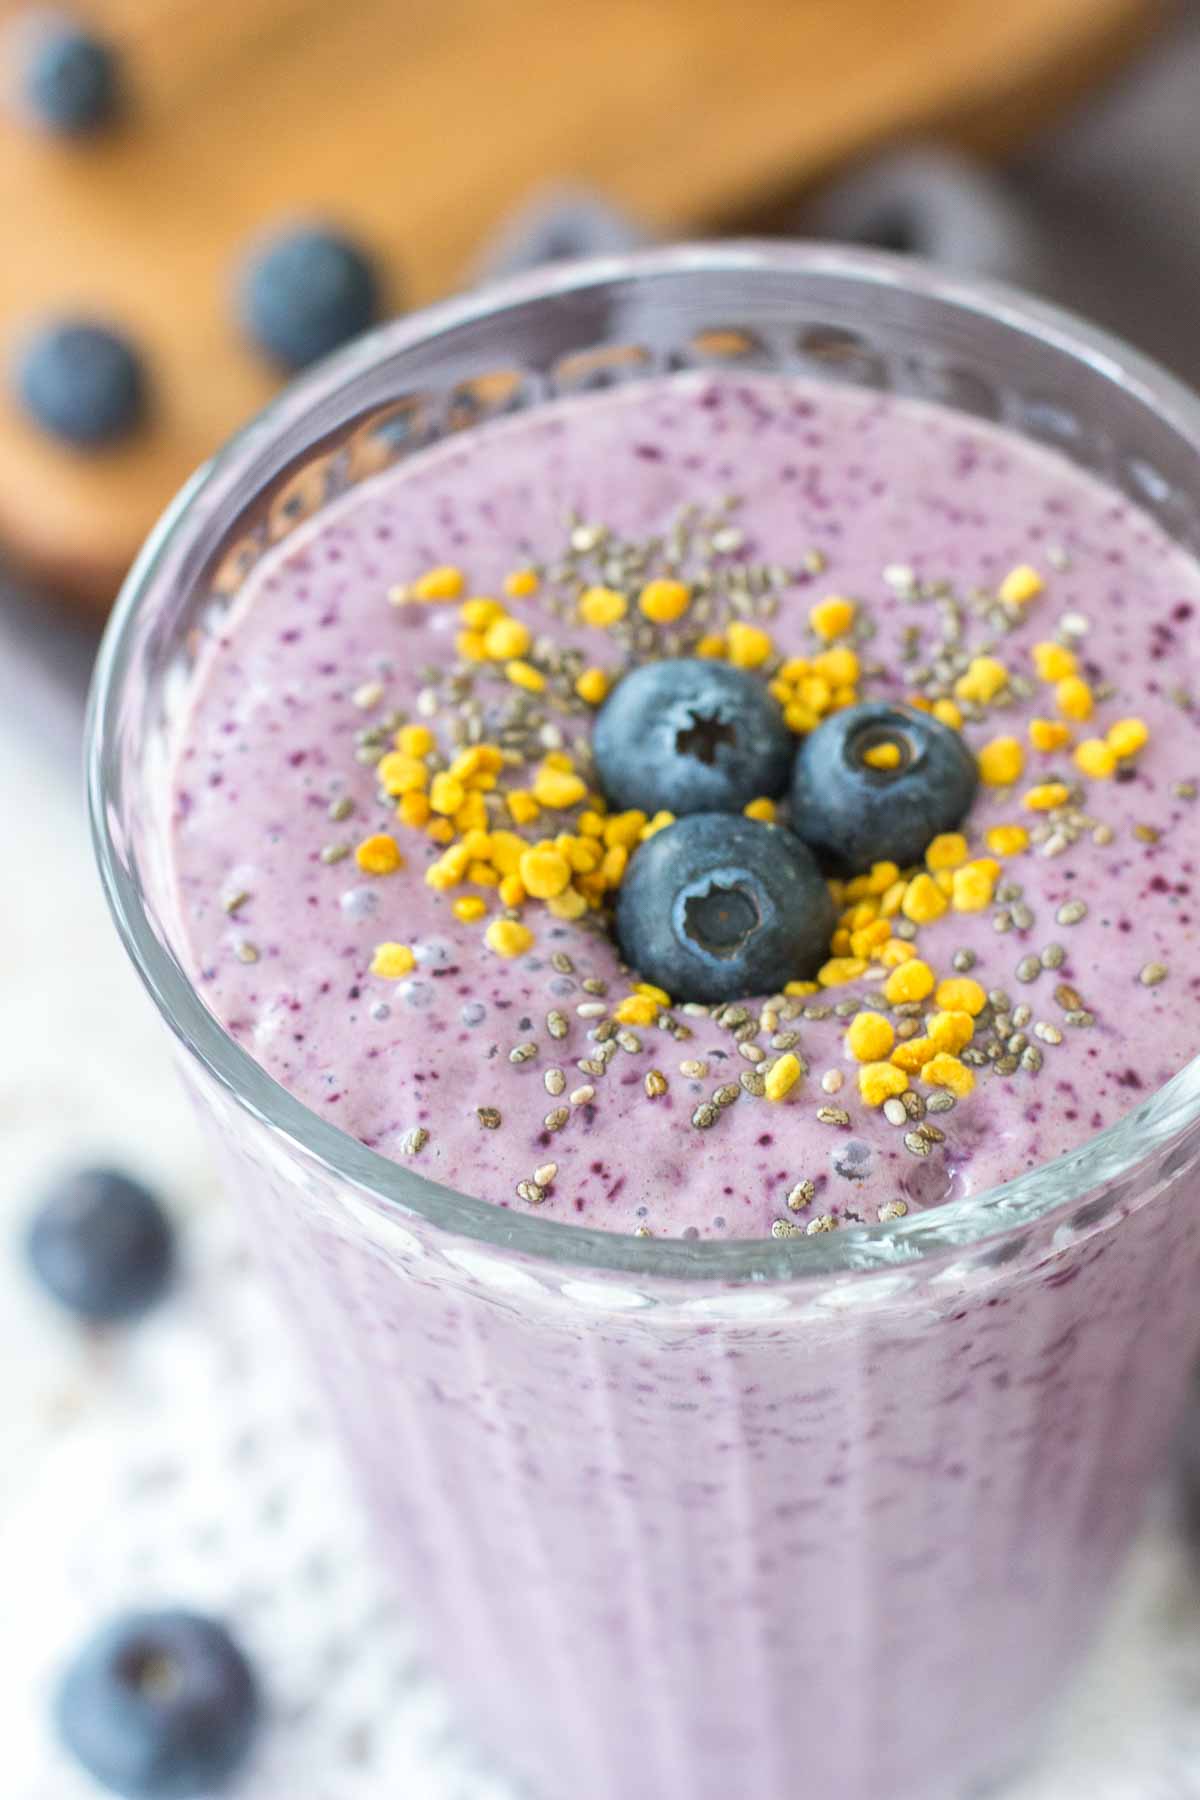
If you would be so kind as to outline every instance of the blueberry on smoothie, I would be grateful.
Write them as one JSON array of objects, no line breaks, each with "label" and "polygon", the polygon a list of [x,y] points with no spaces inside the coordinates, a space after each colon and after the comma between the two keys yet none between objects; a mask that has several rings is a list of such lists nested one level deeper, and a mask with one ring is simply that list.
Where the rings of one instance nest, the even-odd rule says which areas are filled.
[{"label": "blueberry on smoothie", "polygon": [[111,328],[83,319],[60,319],[38,328],[28,340],[17,360],[15,379],[18,396],[26,412],[44,431],[79,449],[101,448],[130,434],[142,421],[146,408],[147,384],[141,357],[130,340]]},{"label": "blueberry on smoothie", "polygon": [[377,270],[364,250],[341,232],[313,226],[290,229],[254,249],[241,275],[238,291],[238,309],[245,329],[257,348],[288,371],[303,368],[369,328],[379,316],[382,302]]},{"label": "blueberry on smoothie", "polygon": [[222,1623],[184,1610],[129,1613],[107,1623],[84,1645],[66,1671],[55,1698],[55,1721],[62,1742],[99,1785],[130,1800],[184,1800],[219,1789],[243,1762],[251,1744],[259,1710],[258,1684],[244,1655]]},{"label": "blueberry on smoothie", "polygon": [[827,867],[847,875],[867,870],[874,862],[891,860],[903,867],[918,863],[931,839],[958,826],[970,808],[979,779],[975,759],[959,734],[925,712],[870,701],[841,711],[823,721],[804,741],[796,757],[791,794],[791,827]]},{"label": "blueberry on smoothie", "polygon": [[738,812],[755,797],[777,797],[786,787],[793,742],[779,707],[760,680],[744,670],[714,661],[680,658],[647,663],[627,674],[598,713],[592,741],[597,774],[606,797],[613,808],[675,813]]},{"label": "blueberry on smoothie", "polygon": [[681,1001],[716,1002],[773,991],[791,979],[809,977],[826,957],[836,920],[829,890],[809,850],[790,831],[724,813],[695,813],[656,833],[637,849],[618,895],[615,925],[621,952],[631,968]]},{"label": "blueberry on smoothie", "polygon": [[121,98],[120,65],[114,48],[80,22],[65,15],[49,14],[29,20],[23,32],[19,53],[18,96],[21,107],[31,120],[53,134],[79,138],[103,129],[118,115]]},{"label": "blueberry on smoothie", "polygon": [[118,1170],[100,1167],[80,1169],[60,1178],[37,1210],[29,1230],[28,1249],[31,1265],[44,1287],[68,1310],[96,1324],[136,1317],[158,1299],[169,1282],[174,1262],[173,1229],[159,1201],[145,1186]]}]

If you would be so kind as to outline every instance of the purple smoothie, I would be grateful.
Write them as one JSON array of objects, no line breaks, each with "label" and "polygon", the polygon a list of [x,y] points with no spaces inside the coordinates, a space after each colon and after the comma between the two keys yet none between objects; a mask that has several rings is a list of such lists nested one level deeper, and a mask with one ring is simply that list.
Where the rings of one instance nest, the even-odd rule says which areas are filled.
[{"label": "purple smoothie", "polygon": [[[194,960],[208,1001],[229,1030],[280,1081],[343,1130],[461,1191],[528,1210],[516,1189],[539,1165],[557,1164],[542,1212],[613,1230],[758,1236],[792,1217],[787,1196],[811,1182],[809,1217],[874,1219],[890,1202],[915,1207],[986,1189],[1056,1156],[1122,1116],[1200,1049],[1195,881],[1197,725],[1188,707],[1200,572],[1142,513],[1049,455],[939,409],[764,380],[716,386],[693,378],[561,406],[438,449],[350,497],[264,562],[207,664],[178,772],[177,866]],[[962,971],[1009,1003],[987,1009],[970,1054],[983,1057],[973,1093],[936,1120],[944,1138],[913,1153],[900,1126],[860,1100],[841,1007],[879,1000],[882,970],[787,1005],[775,1028],[752,1033],[681,1013],[684,1042],[651,1030],[639,1051],[620,1050],[602,1080],[585,1069],[610,1006],[630,989],[615,946],[591,916],[574,923],[529,905],[530,953],[508,962],[486,949],[483,921],[459,923],[452,906],[466,892],[501,911],[494,888],[430,889],[422,877],[440,851],[418,831],[395,830],[406,866],[383,879],[322,858],[396,825],[369,761],[355,761],[356,737],[380,718],[418,719],[426,673],[454,666],[457,605],[388,606],[387,591],[433,565],[461,564],[471,594],[497,595],[511,570],[560,559],[572,517],[639,541],[668,536],[685,506],[710,506],[732,490],[741,502],[724,523],[741,564],[785,569],[769,631],[782,658],[816,654],[808,609],[826,594],[857,596],[863,697],[903,699],[939,659],[993,649],[1024,689],[964,726],[973,749],[1007,735],[1024,742],[1024,773],[1012,788],[982,787],[966,828],[972,856],[986,856],[988,828],[1016,822],[1057,840],[1007,858],[992,902],[976,913],[950,909],[915,934],[914,947],[940,978]],[[1149,727],[1150,745],[1111,779],[1084,780],[1066,749],[1039,753],[1027,741],[1032,718],[1057,717],[1053,685],[1037,679],[1030,651],[1061,639],[1099,694],[1092,719],[1071,726],[1076,742],[1132,715]],[[774,1060],[782,1032],[810,1071],[779,1107],[744,1092],[709,1131],[692,1128],[692,1113],[723,1086]],[[557,616],[558,595],[589,580],[584,573],[509,610],[601,668],[620,664],[612,636]],[[1066,846],[1022,795],[1059,778],[1077,783],[1086,823]],[[1026,562],[1044,569],[1045,589],[1000,631],[981,596]],[[466,663],[490,731],[515,693],[500,669]],[[397,984],[369,973],[380,940],[404,940],[418,966]],[[529,698],[558,741],[586,743],[590,721]],[[526,835],[554,834],[564,817],[544,813]],[[644,1092],[651,1067],[666,1075],[666,1093]],[[556,1104],[571,1110],[565,1128],[545,1128]],[[480,1106],[498,1109],[501,1127],[481,1128]],[[547,1034],[550,1011],[568,1021],[565,1036]],[[829,1106],[849,1114],[841,1127],[817,1118]],[[570,1094],[590,1086],[592,1102],[570,1107]]]},{"label": "purple smoothie", "polygon": [[[1126,1114],[1195,1053],[1193,717],[1186,700],[1200,572],[1142,513],[1047,452],[930,406],[785,382],[678,379],[549,408],[433,449],[357,490],[266,556],[202,657],[174,777],[174,875],[196,983],[227,1030],[312,1109],[386,1155],[501,1206],[630,1233],[752,1237],[928,1208],[1042,1165]],[[1018,1757],[1088,1634],[1109,1573],[1128,1541],[1197,1336],[1194,1148],[1172,1142],[1130,1181],[1110,1182],[1101,1157],[1063,1185],[1087,1203],[997,1245],[841,1281],[742,1289],[548,1269],[438,1232],[329,1176],[203,1081],[215,1147],[308,1338],[401,1582],[472,1725],[550,1800],[955,1800]],[[457,605],[388,605],[387,591],[442,563],[464,568],[472,595],[496,595],[514,568],[542,567],[539,593],[506,602],[510,614],[595,666],[618,667],[619,643],[557,610],[573,530],[669,541],[684,507],[714,508],[733,494],[717,559],[759,567],[778,654],[813,657],[808,608],[827,594],[854,596],[864,697],[930,692],[957,607],[963,652],[1000,657],[1017,681],[962,728],[975,750],[1004,734],[1024,741],[1024,772],[1011,791],[983,786],[964,829],[977,859],[993,826],[1023,823],[1040,841],[1004,858],[992,901],[919,924],[911,943],[940,979],[967,974],[990,996],[976,1020],[973,1090],[901,1121],[862,1100],[845,1033],[886,970],[750,1011],[744,1024],[673,1008],[686,1039],[655,1023],[591,1077],[604,1019],[631,984],[597,918],[571,921],[529,902],[530,949],[507,960],[452,905],[475,888],[431,889],[423,872],[441,850],[379,802],[373,719],[428,716],[422,698],[455,660]],[[1075,741],[1137,717],[1147,746],[1105,780],[1029,743],[1029,720],[1058,715],[1031,648],[1068,643],[1096,700]],[[809,1071],[778,1103],[745,1088],[742,1044],[803,1056]],[[338,850],[394,830],[404,868],[370,877]],[[1039,569],[1044,590],[998,623],[996,588],[1024,563]],[[1081,797],[1054,817],[1023,809],[1021,794],[1060,775]],[[416,966],[397,982],[370,973],[380,941],[411,945]],[[581,758],[589,715],[568,709],[545,720]],[[718,1086],[739,1092],[704,1128],[692,1119]],[[516,1188],[549,1161],[557,1168],[532,1202]]]}]

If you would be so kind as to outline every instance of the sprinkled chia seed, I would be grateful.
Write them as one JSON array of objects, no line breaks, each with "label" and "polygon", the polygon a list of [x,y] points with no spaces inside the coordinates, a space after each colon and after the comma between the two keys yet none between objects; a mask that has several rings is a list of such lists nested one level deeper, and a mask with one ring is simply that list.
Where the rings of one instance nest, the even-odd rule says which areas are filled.
[{"label": "sprinkled chia seed", "polygon": [[975,967],[977,959],[975,952],[968,948],[959,948],[954,953],[951,964],[957,973],[966,973]]},{"label": "sprinkled chia seed", "polygon": [[543,1080],[546,1091],[552,1096],[556,1097],[564,1092],[566,1084],[566,1077],[564,1071],[556,1066],[544,1070]]},{"label": "sprinkled chia seed", "polygon": [[707,1061],[696,1059],[684,1059],[679,1065],[680,1073],[689,1079],[703,1079],[709,1072],[709,1065]]},{"label": "sprinkled chia seed", "polygon": [[668,1090],[668,1082],[666,1076],[660,1071],[656,1069],[650,1069],[644,1079],[644,1086],[647,1096],[652,1099],[663,1096]]},{"label": "sprinkled chia seed", "polygon": [[766,1092],[765,1078],[756,1070],[748,1069],[741,1072],[739,1076],[739,1084],[744,1092],[756,1098],[762,1098]]},{"label": "sprinkled chia seed", "polygon": [[906,1202],[900,1199],[896,1199],[885,1203],[877,1211],[877,1217],[880,1222],[887,1223],[906,1216],[908,1212],[908,1207]]},{"label": "sprinkled chia seed", "polygon": [[924,1118],[925,1110],[925,1104],[921,1095],[914,1090],[908,1089],[900,1096],[901,1102],[905,1107],[909,1120],[915,1123],[920,1121]]},{"label": "sprinkled chia seed", "polygon": [[885,1118],[894,1127],[906,1126],[908,1122],[908,1114],[899,1097],[892,1095],[885,1100],[882,1110]]},{"label": "sprinkled chia seed", "polygon": [[1040,954],[1040,963],[1043,968],[1049,970],[1058,970],[1066,960],[1066,952],[1063,946],[1055,942],[1051,942],[1043,948]]},{"label": "sprinkled chia seed", "polygon": [[757,1064],[765,1060],[766,1052],[758,1045],[750,1041],[745,1041],[738,1044],[738,1053],[745,1060],[753,1064]]},{"label": "sprinkled chia seed", "polygon": [[1174,781],[1170,786],[1170,792],[1173,797],[1190,802],[1195,799],[1198,791],[1196,782],[1189,780]]},{"label": "sprinkled chia seed", "polygon": [[260,953],[256,945],[247,940],[241,940],[235,945],[234,954],[242,964],[255,964],[259,959]]},{"label": "sprinkled chia seed", "polygon": [[608,1010],[604,1002],[593,1000],[579,1003],[575,1009],[577,1016],[584,1019],[599,1018],[605,1015]]},{"label": "sprinkled chia seed", "polygon": [[481,1106],[476,1108],[476,1115],[481,1125],[488,1130],[495,1130],[501,1127],[502,1121],[502,1115],[499,1109],[493,1106]]},{"label": "sprinkled chia seed", "polygon": [[242,889],[232,894],[222,901],[223,910],[232,917],[251,897],[249,890]]},{"label": "sprinkled chia seed", "polygon": [[383,697],[384,688],[382,683],[376,680],[364,683],[355,689],[351,697],[353,706],[361,710],[369,710],[378,704]]},{"label": "sprinkled chia seed", "polygon": [[1090,1010],[1082,1009],[1073,1009],[1065,1014],[1065,1022],[1069,1027],[1085,1029],[1092,1027],[1095,1023],[1095,1015]]},{"label": "sprinkled chia seed", "polygon": [[633,1031],[622,1029],[615,1032],[615,1041],[624,1052],[631,1054],[640,1053],[643,1047],[642,1040]]},{"label": "sprinkled chia seed", "polygon": [[1133,836],[1140,841],[1153,844],[1159,841],[1161,833],[1157,827],[1149,824],[1140,823],[1133,826]]},{"label": "sprinkled chia seed", "polygon": [[539,1047],[532,1040],[515,1045],[508,1053],[508,1061],[514,1065],[524,1064],[537,1056]]},{"label": "sprinkled chia seed", "polygon": [[719,1115],[717,1107],[708,1101],[704,1101],[697,1106],[692,1115],[691,1120],[692,1125],[698,1129],[709,1129],[715,1122]]},{"label": "sprinkled chia seed", "polygon": [[840,1069],[830,1068],[822,1074],[820,1084],[824,1092],[831,1095],[840,1092],[844,1084],[844,1074]]},{"label": "sprinkled chia seed", "polygon": [[557,973],[565,975],[574,974],[574,964],[569,955],[561,951],[556,951],[551,956],[550,960],[552,966]]},{"label": "sprinkled chia seed", "polygon": [[1053,996],[1056,1003],[1065,1011],[1078,1011],[1082,1009],[1084,1004],[1082,997],[1074,987],[1066,983],[1060,983],[1053,989]]},{"label": "sprinkled chia seed", "polygon": [[1037,1073],[1042,1068],[1044,1060],[1043,1052],[1036,1045],[1028,1045],[1021,1053],[1020,1061],[1023,1068],[1032,1073]]},{"label": "sprinkled chia seed", "polygon": [[558,1172],[558,1164],[552,1161],[544,1164],[535,1169],[533,1178],[536,1185],[544,1189],[548,1189],[554,1181]]},{"label": "sprinkled chia seed", "polygon": [[546,1199],[545,1190],[535,1182],[526,1180],[516,1183],[516,1191],[519,1197],[531,1205],[539,1205]]},{"label": "sprinkled chia seed", "polygon": [[1150,962],[1143,966],[1139,973],[1138,979],[1143,986],[1151,987],[1159,984],[1165,980],[1169,972],[1167,966],[1160,962]]},{"label": "sprinkled chia seed", "polygon": [[409,1131],[403,1140],[401,1148],[404,1154],[415,1155],[421,1152],[429,1140],[429,1131],[423,1127],[418,1126]]},{"label": "sprinkled chia seed", "polygon": [[352,816],[355,810],[355,803],[349,795],[343,795],[334,799],[329,806],[327,815],[331,822],[342,822]]},{"label": "sprinkled chia seed", "polygon": [[1037,1021],[1034,1025],[1034,1034],[1044,1042],[1053,1045],[1060,1045],[1063,1041],[1063,1033],[1054,1025],[1045,1021]]},{"label": "sprinkled chia seed", "polygon": [[1115,834],[1113,828],[1103,823],[1094,828],[1091,835],[1093,843],[1100,847],[1109,846],[1114,840]]},{"label": "sprinkled chia seed", "polygon": [[778,1239],[787,1238],[802,1235],[801,1227],[792,1221],[777,1217],[772,1223],[771,1230],[772,1237]]},{"label": "sprinkled chia seed", "polygon": [[795,1183],[788,1193],[786,1202],[791,1211],[800,1211],[807,1207],[815,1196],[816,1191],[815,1184],[807,1178],[803,1178]]},{"label": "sprinkled chia seed", "polygon": [[343,842],[327,844],[319,852],[319,860],[326,865],[336,865],[350,856],[350,846]]},{"label": "sprinkled chia seed", "polygon": [[925,1101],[926,1111],[935,1114],[946,1113],[953,1110],[956,1104],[956,1096],[945,1090],[935,1090]]},{"label": "sprinkled chia seed", "polygon": [[551,1039],[560,1040],[567,1036],[569,1029],[569,1023],[566,1017],[561,1011],[551,1010],[546,1016],[546,1027]]},{"label": "sprinkled chia seed", "polygon": [[845,1127],[850,1125],[850,1115],[844,1108],[832,1106],[820,1106],[816,1112],[816,1117],[821,1123],[837,1127]]},{"label": "sprinkled chia seed", "polygon": [[739,1086],[735,1084],[724,1084],[716,1089],[712,1096],[713,1102],[721,1109],[729,1107],[739,1098],[740,1090]]},{"label": "sprinkled chia seed", "polygon": [[1016,979],[1024,983],[1029,983],[1036,979],[1042,971],[1042,965],[1037,955],[1030,954],[1022,957],[1015,967],[1014,972]]},{"label": "sprinkled chia seed", "polygon": [[568,1097],[572,1106],[583,1106],[591,1103],[595,1097],[595,1087],[589,1084],[582,1084],[571,1091]]},{"label": "sprinkled chia seed", "polygon": [[931,1146],[927,1139],[918,1131],[912,1131],[905,1134],[903,1141],[906,1148],[914,1155],[920,1157],[928,1156]]},{"label": "sprinkled chia seed", "polygon": [[1056,915],[1056,922],[1063,926],[1071,926],[1080,922],[1086,917],[1088,909],[1086,903],[1081,900],[1075,899],[1061,905],[1058,909]]},{"label": "sprinkled chia seed", "polygon": [[805,1228],[805,1235],[816,1235],[834,1231],[838,1225],[832,1214],[824,1214],[816,1217],[808,1222]]}]

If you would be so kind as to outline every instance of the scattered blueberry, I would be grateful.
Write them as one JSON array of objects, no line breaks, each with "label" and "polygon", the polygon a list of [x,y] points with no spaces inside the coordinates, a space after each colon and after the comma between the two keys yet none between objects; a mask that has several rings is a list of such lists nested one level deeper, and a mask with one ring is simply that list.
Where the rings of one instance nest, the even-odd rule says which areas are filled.
[{"label": "scattered blueberry", "polygon": [[485,248],[478,266],[478,279],[494,279],[557,262],[585,256],[622,255],[647,242],[645,233],[631,217],[588,190],[563,187],[540,194],[507,221]]},{"label": "scattered blueberry", "polygon": [[[929,715],[907,708],[869,701],[827,717],[805,740],[796,758],[791,797],[791,827],[827,866],[845,874],[865,871],[873,862],[892,860],[903,868],[920,861],[928,844],[937,834],[954,829],[968,812],[978,783],[976,762],[960,735]],[[898,754],[893,767],[873,766],[867,756],[892,754],[885,747],[894,746]]]},{"label": "scattered blueberry", "polygon": [[259,1710],[258,1686],[246,1658],[221,1623],[185,1610],[123,1614],[103,1627],[83,1647],[65,1673],[56,1696],[55,1717],[61,1741],[98,1783],[129,1800],[183,1800],[213,1791],[231,1776],[248,1753]]},{"label": "scattered blueberry", "polygon": [[624,959],[642,977],[664,988],[676,1001],[720,1002],[773,991],[791,979],[809,977],[827,956],[836,918],[828,887],[808,849],[790,831],[725,813],[696,813],[656,833],[637,849],[618,894],[615,929]]},{"label": "scattered blueberry", "polygon": [[79,448],[97,448],[126,436],[140,424],[146,409],[146,379],[139,355],[132,342],[112,329],[80,319],[64,319],[45,325],[31,335],[18,359],[15,374],[19,399],[32,419],[47,432]]},{"label": "scattered blueberry", "polygon": [[669,810],[677,816],[705,812],[740,812],[754,797],[775,797],[786,788],[793,743],[780,710],[762,682],[744,670],[713,661],[680,658],[643,664],[622,679],[594,721],[593,748],[599,782],[610,804],[620,809]]},{"label": "scattered blueberry", "polygon": [[30,19],[24,35],[19,76],[19,99],[26,113],[46,130],[68,136],[84,136],[106,127],[119,114],[121,99],[120,65],[113,46],[67,15],[50,14]]},{"label": "scattered blueberry", "polygon": [[303,368],[370,327],[378,319],[382,301],[377,273],[364,251],[343,234],[319,227],[302,227],[282,233],[257,247],[239,278],[238,303],[244,327],[257,346],[271,359],[291,370]]},{"label": "scattered blueberry", "polygon": [[66,1308],[95,1323],[126,1319],[143,1311],[159,1298],[171,1275],[174,1258],[172,1227],[158,1200],[143,1185],[114,1169],[85,1167],[60,1179],[35,1213],[28,1237],[29,1258],[44,1287]]}]

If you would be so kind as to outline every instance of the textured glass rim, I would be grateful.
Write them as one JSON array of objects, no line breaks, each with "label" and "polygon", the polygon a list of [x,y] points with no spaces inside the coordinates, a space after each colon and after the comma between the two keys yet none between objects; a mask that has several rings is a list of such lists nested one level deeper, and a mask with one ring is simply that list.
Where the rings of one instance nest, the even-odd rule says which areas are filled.
[{"label": "textured glass rim", "polygon": [[1127,1116],[1072,1151],[999,1187],[887,1223],[847,1227],[814,1237],[707,1240],[634,1237],[527,1214],[461,1194],[390,1160],[323,1120],[276,1082],[223,1030],[156,931],[111,829],[109,798],[119,774],[119,733],[124,687],[135,665],[138,623],[167,557],[186,543],[194,513],[212,486],[252,470],[265,442],[322,412],[323,404],[380,360],[515,307],[635,279],[781,274],[857,281],[863,288],[923,296],[1014,328],[1087,365],[1152,409],[1184,437],[1200,445],[1200,398],[1149,358],[1072,314],[996,283],[963,280],[909,258],[837,245],[728,241],[671,247],[554,266],[457,297],[379,328],[333,356],[289,386],[193,476],[162,515],[125,581],[98,655],[87,720],[87,781],[91,831],[105,893],[127,953],[175,1037],[246,1112],[293,1143],[328,1173],[448,1232],[573,1269],[617,1271],[647,1279],[666,1277],[722,1283],[807,1278],[898,1268],[1028,1228],[1055,1210],[1129,1174],[1200,1115],[1200,1055]]}]

